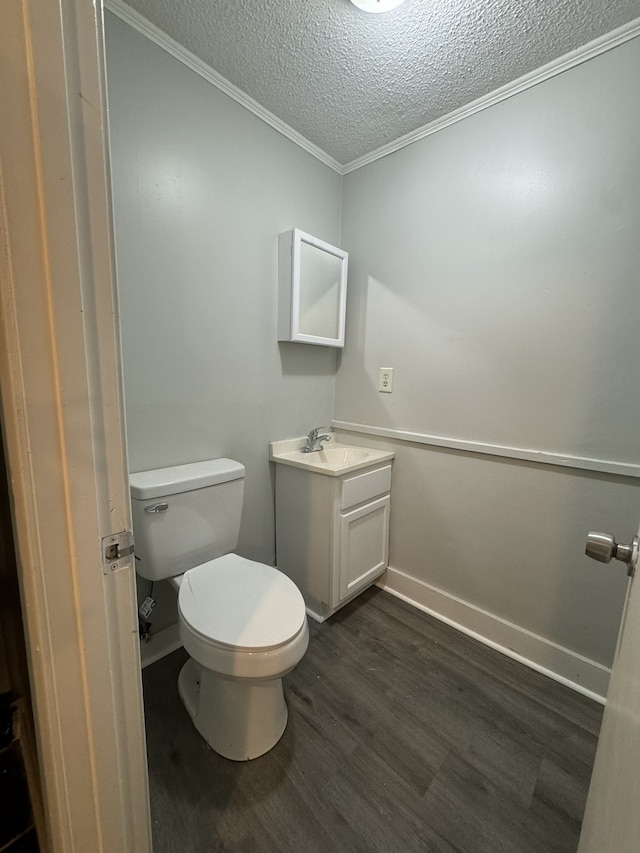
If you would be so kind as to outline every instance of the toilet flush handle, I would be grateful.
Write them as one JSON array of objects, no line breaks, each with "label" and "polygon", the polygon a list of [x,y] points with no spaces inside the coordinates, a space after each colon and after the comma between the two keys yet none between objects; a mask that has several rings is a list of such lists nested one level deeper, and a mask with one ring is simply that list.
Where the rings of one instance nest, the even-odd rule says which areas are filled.
[{"label": "toilet flush handle", "polygon": [[144,511],[148,513],[162,513],[167,511],[169,507],[168,503],[164,502],[153,505],[145,506]]}]

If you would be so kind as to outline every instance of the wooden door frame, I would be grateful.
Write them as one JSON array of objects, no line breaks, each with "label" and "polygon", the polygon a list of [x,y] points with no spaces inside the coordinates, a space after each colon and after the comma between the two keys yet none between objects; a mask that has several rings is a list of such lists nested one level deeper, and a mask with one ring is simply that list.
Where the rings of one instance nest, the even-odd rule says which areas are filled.
[{"label": "wooden door frame", "polygon": [[118,315],[114,274],[101,3],[88,0],[6,0],[0,37],[4,68],[0,96],[4,111],[0,128],[0,390],[18,569],[47,827],[46,847],[54,853],[147,853],[151,852],[148,789],[133,564],[132,557],[114,571],[103,564],[102,538],[131,527],[123,422]]}]

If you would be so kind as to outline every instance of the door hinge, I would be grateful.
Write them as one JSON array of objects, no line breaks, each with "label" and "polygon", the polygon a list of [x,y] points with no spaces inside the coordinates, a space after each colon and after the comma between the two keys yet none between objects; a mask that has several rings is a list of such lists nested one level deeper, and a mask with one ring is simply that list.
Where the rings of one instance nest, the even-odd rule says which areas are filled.
[{"label": "door hinge", "polygon": [[112,572],[125,567],[129,564],[134,553],[134,541],[132,531],[124,531],[102,538],[103,568],[106,573]]}]

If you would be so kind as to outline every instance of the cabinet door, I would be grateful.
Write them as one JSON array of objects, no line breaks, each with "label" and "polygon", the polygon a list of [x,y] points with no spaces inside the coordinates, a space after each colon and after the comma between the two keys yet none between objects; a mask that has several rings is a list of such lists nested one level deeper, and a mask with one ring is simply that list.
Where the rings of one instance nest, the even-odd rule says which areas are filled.
[{"label": "cabinet door", "polygon": [[349,512],[339,515],[339,533],[340,539],[337,583],[334,583],[333,602],[334,606],[370,584],[387,567],[388,557],[390,495],[385,496]]}]

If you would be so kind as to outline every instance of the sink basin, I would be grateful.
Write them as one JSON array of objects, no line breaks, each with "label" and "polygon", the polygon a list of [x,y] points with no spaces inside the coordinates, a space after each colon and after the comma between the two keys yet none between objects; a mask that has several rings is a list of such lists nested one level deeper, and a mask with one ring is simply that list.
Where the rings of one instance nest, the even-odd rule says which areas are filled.
[{"label": "sink basin", "polygon": [[305,438],[270,442],[271,451],[270,458],[275,462],[330,476],[336,476],[354,471],[375,464],[393,459],[395,455],[391,452],[374,449],[337,444],[334,437],[331,443],[320,450],[307,453],[302,453],[300,448],[305,444]]},{"label": "sink basin", "polygon": [[350,464],[360,462],[369,458],[372,452],[366,449],[344,446],[325,447],[319,452],[312,454],[316,457],[315,462],[319,462],[330,466]]}]

